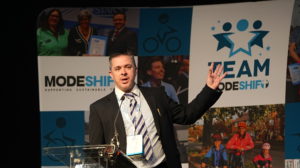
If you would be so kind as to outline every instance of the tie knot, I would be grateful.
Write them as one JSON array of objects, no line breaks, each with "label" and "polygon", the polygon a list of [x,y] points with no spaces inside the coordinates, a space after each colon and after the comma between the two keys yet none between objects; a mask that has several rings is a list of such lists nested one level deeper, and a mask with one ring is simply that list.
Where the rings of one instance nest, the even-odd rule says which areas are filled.
[{"label": "tie knot", "polygon": [[127,93],[125,93],[124,96],[128,98],[134,98],[135,94],[131,92]]}]

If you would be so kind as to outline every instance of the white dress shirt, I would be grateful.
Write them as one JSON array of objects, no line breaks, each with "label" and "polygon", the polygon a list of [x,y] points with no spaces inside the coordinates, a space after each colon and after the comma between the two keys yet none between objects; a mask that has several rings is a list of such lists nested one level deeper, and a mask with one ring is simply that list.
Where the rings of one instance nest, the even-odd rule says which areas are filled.
[{"label": "white dress shirt", "polygon": [[[150,140],[152,145],[153,151],[153,156],[148,162],[144,159],[140,160],[134,160],[134,164],[135,164],[140,168],[149,168],[154,167],[161,163],[165,158],[165,154],[162,148],[162,145],[158,135],[153,116],[150,108],[148,104],[143,95],[137,86],[138,85],[135,85],[131,92],[132,92],[137,95],[135,98],[137,101],[137,105],[135,109],[136,112],[141,112],[143,116]],[[121,97],[126,93],[122,91],[116,87],[115,88],[115,93],[120,107],[122,116],[124,123],[126,134],[128,136],[129,136],[135,135],[135,128],[130,117],[129,111],[128,107],[122,105],[127,103],[123,102],[121,106]],[[126,97],[123,101],[129,101]]]}]

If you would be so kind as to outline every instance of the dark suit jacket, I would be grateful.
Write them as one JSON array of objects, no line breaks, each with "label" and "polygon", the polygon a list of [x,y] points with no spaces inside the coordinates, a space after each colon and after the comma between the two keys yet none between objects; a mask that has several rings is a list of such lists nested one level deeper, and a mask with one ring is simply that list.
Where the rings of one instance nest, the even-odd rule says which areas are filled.
[{"label": "dark suit jacket", "polygon": [[[203,89],[192,102],[185,106],[177,103],[167,96],[163,87],[159,88],[149,88],[139,87],[148,104],[152,112],[154,120],[162,145],[166,158],[167,163],[169,168],[180,168],[181,166],[179,153],[177,149],[173,128],[173,123],[182,124],[191,124],[198,120],[218,99],[222,93],[211,89],[206,85]],[[119,109],[119,108],[114,90],[112,93],[95,102],[90,107],[89,132],[90,144],[109,144],[114,134],[114,120]],[[118,115],[116,127],[119,134],[120,149],[126,153],[126,134],[122,115]]]},{"label": "dark suit jacket", "polygon": [[114,31],[111,31],[108,36],[107,46],[106,55],[108,56],[114,53],[129,53],[135,55],[137,55],[137,36],[135,32],[130,30],[129,29],[125,27],[119,34],[117,38],[113,41],[112,40],[112,36],[113,38]]}]

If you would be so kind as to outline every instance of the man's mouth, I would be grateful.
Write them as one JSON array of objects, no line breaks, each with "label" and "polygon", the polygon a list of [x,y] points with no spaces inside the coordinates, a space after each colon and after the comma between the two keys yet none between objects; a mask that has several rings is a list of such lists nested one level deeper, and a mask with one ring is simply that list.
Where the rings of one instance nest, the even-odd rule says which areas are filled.
[{"label": "man's mouth", "polygon": [[123,84],[124,84],[128,83],[129,79],[130,78],[122,78],[121,80]]}]

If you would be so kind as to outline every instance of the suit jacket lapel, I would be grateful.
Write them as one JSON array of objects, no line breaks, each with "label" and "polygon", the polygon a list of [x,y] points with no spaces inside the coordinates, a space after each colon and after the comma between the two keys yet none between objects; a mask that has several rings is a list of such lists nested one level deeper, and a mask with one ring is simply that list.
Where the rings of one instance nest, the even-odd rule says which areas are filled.
[{"label": "suit jacket lapel", "polygon": [[[121,112],[119,108],[119,104],[118,104],[116,96],[114,90],[110,95],[109,99],[111,106],[112,109],[111,110],[113,118],[113,120],[112,122],[114,122],[116,116],[117,117],[116,122],[116,129],[119,136],[118,136],[120,144],[120,147],[122,151],[126,153],[126,144],[127,146],[126,137],[126,133],[122,116]],[[114,129],[112,126],[112,131],[114,135]],[[117,115],[118,111],[119,113],[118,118]],[[113,126],[114,123],[112,123]]]},{"label": "suit jacket lapel", "polygon": [[152,93],[148,92],[149,91],[142,89],[144,88],[139,87],[139,88],[141,91],[149,106],[153,115],[154,120],[157,131],[160,136],[160,126],[159,121],[160,115],[157,108],[154,96],[153,97]]}]

